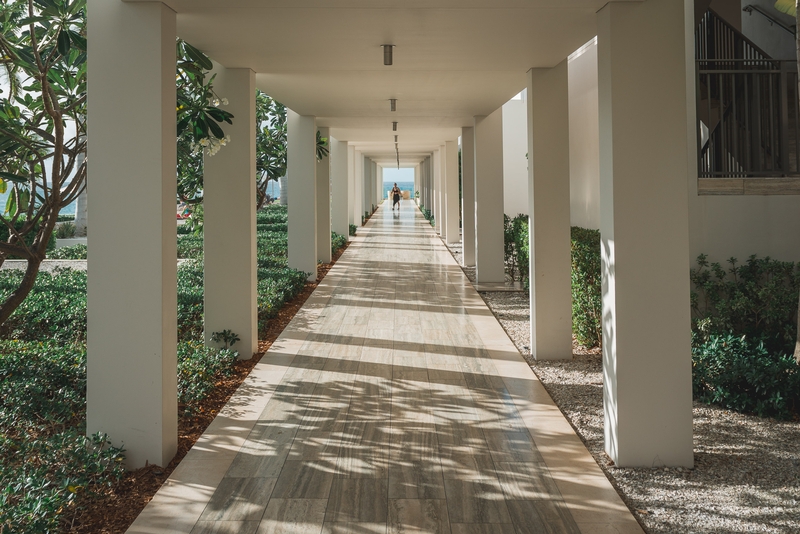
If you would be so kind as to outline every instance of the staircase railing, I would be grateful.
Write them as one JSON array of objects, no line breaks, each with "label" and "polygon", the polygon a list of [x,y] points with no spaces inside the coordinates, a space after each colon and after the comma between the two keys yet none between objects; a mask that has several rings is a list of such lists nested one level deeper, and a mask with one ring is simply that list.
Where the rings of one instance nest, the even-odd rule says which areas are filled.
[{"label": "staircase railing", "polygon": [[696,34],[698,129],[700,177],[744,177],[800,175],[800,145],[797,85],[797,69],[795,60],[780,61],[773,59],[710,9],[698,24]]}]

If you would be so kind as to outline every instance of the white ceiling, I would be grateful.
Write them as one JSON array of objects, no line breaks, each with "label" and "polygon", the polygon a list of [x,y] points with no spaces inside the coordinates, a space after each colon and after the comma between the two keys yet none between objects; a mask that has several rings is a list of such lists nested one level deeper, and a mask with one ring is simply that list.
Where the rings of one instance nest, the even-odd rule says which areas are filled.
[{"label": "white ceiling", "polygon": [[[177,12],[178,34],[227,68],[253,68],[258,87],[300,114],[317,116],[318,126],[330,127],[333,138],[349,141],[377,161],[396,164],[393,135],[398,134],[402,163],[412,166],[445,141],[458,138],[461,127],[471,125],[474,116],[491,113],[524,88],[529,68],[554,66],[595,35],[595,14],[608,0],[162,0]],[[393,66],[384,66],[381,44],[395,44]],[[389,98],[398,98],[397,113],[390,112]],[[398,121],[398,132],[392,132],[392,121]]]}]

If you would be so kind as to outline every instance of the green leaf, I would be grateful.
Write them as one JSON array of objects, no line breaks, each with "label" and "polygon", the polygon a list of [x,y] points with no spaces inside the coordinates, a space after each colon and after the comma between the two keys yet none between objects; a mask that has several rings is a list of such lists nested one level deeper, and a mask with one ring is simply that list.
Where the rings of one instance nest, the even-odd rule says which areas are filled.
[{"label": "green leaf", "polygon": [[8,196],[5,209],[5,213],[12,216],[16,214],[16,207],[17,209],[16,200],[16,195],[14,195],[12,190],[12,193]]},{"label": "green leaf", "polygon": [[797,16],[796,8],[796,4],[795,0],[776,0],[774,5],[775,9],[790,16],[795,17]]},{"label": "green leaf", "polygon": [[11,181],[17,183],[27,183],[28,179],[24,177],[8,172],[4,171],[0,171],[0,178]]},{"label": "green leaf", "polygon": [[7,189],[7,182],[4,180],[0,179],[0,194],[2,194],[6,193]]},{"label": "green leaf", "polygon": [[205,70],[213,70],[213,64],[209,58],[202,52],[188,43],[184,41],[184,48],[188,56]]},{"label": "green leaf", "polygon": [[59,32],[57,40],[57,48],[60,55],[65,56],[69,53],[71,44],[69,34],[63,30]]},{"label": "green leaf", "polygon": [[207,117],[205,122],[206,122],[212,134],[219,139],[221,139],[225,137],[224,131],[221,128],[213,119],[209,120]]},{"label": "green leaf", "polygon": [[19,198],[20,210],[25,211],[28,209],[30,200],[30,192],[27,190],[22,190],[19,194],[20,200]]}]

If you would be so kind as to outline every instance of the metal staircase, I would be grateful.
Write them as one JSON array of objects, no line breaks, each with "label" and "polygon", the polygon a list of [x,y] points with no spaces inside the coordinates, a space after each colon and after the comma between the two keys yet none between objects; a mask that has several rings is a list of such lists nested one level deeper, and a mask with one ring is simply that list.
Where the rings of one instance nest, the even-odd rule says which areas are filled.
[{"label": "metal staircase", "polygon": [[699,153],[699,177],[744,177],[800,175],[800,138],[797,134],[798,123],[797,65],[795,60],[774,60],[713,11],[709,9],[700,20],[696,28],[697,106]]}]

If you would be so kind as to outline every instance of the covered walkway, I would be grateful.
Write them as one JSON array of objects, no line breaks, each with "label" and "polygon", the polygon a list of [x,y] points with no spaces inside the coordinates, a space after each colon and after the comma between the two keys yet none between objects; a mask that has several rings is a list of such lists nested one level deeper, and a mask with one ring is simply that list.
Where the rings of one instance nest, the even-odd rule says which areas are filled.
[{"label": "covered walkway", "polygon": [[437,236],[411,201],[404,201],[399,215],[383,204],[256,368],[129,530],[134,533],[398,533],[403,532],[464,533],[633,533],[642,531],[580,441]]}]

